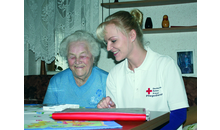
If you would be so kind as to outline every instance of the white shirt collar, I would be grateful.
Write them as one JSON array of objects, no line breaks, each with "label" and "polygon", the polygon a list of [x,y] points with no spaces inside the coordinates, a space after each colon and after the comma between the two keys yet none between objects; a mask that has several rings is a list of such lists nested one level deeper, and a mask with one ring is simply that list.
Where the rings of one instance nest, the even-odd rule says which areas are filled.
[{"label": "white shirt collar", "polygon": [[[147,50],[146,56],[143,62],[139,67],[134,69],[134,71],[143,70],[147,70],[149,68],[150,62],[153,58],[152,56],[151,56],[153,51],[151,50],[149,46],[145,46],[145,50]],[[133,71],[129,69],[128,64],[128,62],[127,59],[124,60],[125,64],[124,63],[125,67],[124,67],[126,70],[125,69],[126,73],[133,73]]]}]

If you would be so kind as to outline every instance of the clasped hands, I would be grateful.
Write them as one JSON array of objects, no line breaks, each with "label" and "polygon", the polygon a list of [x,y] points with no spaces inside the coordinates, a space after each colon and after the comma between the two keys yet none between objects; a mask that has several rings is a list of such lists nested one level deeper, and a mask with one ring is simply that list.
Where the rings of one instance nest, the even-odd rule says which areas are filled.
[{"label": "clasped hands", "polygon": [[109,96],[105,97],[107,98],[104,98],[98,103],[97,108],[116,108],[116,105],[115,104]]}]

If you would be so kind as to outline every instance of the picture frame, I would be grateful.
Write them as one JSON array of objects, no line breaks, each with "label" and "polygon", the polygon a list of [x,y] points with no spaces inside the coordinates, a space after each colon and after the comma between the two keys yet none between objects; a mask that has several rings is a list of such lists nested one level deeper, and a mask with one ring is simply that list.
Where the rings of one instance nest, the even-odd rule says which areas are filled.
[{"label": "picture frame", "polygon": [[195,74],[195,70],[194,65],[195,67],[194,61],[195,57],[194,59],[195,52],[194,54],[194,50],[177,50],[177,63],[181,71],[183,77],[184,76],[193,76]]}]

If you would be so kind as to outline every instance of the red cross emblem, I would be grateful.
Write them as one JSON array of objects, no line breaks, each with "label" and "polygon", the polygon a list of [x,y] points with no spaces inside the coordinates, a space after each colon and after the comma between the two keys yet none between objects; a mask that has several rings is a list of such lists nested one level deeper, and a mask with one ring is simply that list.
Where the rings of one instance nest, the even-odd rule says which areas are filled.
[{"label": "red cross emblem", "polygon": [[153,91],[151,90],[150,89],[151,88],[148,88],[148,90],[145,91],[149,94],[151,94],[149,93]]}]

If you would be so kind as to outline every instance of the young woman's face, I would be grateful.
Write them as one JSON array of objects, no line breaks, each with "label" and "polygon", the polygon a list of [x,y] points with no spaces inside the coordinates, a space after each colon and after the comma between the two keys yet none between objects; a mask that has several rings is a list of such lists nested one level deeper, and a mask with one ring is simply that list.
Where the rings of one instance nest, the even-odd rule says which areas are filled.
[{"label": "young woman's face", "polygon": [[106,34],[105,32],[105,36],[104,38],[107,45],[107,50],[112,52],[114,55],[116,60],[119,61],[120,61],[128,57],[131,51],[132,47],[131,41],[128,37],[118,30],[116,28],[114,24],[108,24],[105,28]]}]

